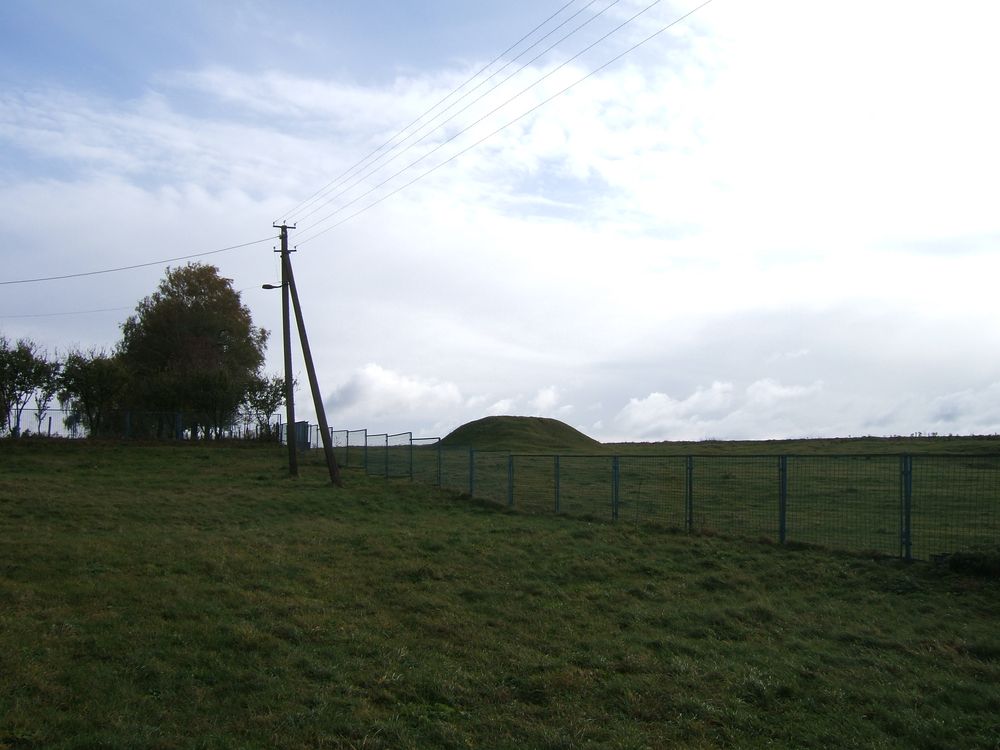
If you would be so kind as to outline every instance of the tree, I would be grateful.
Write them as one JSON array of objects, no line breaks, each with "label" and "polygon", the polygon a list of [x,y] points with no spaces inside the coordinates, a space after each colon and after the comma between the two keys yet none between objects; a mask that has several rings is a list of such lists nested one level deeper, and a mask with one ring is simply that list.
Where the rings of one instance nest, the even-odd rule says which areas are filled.
[{"label": "tree", "polygon": [[277,375],[266,377],[255,374],[251,379],[245,395],[242,410],[248,423],[252,422],[256,424],[258,437],[265,440],[277,439],[277,435],[271,424],[271,418],[285,403],[285,392],[284,379]]},{"label": "tree", "polygon": [[48,362],[44,355],[39,353],[37,345],[29,339],[20,339],[13,348],[5,337],[0,337],[0,408],[3,412],[4,422],[3,427],[15,437],[20,436],[20,425],[23,412],[38,388],[43,385],[48,371]]},{"label": "tree", "polygon": [[36,415],[36,432],[41,435],[43,419],[53,399],[59,391],[60,385],[59,377],[62,365],[57,361],[45,359],[39,369],[39,381],[36,387],[35,395]]},{"label": "tree", "polygon": [[136,311],[122,326],[123,337],[118,352],[131,377],[130,403],[135,407],[158,411],[179,412],[197,415],[189,427],[197,432],[199,423],[218,431],[233,420],[251,381],[262,365],[268,332],[253,325],[249,309],[241,304],[239,295],[232,287],[232,280],[220,277],[216,266],[193,263],[167,272],[156,291],[138,304]]},{"label": "tree", "polygon": [[66,426],[83,423],[91,436],[103,435],[114,431],[110,418],[122,407],[122,400],[126,392],[129,379],[128,374],[120,359],[92,348],[87,354],[77,350],[69,352],[58,376],[58,398],[61,405],[70,410]]}]

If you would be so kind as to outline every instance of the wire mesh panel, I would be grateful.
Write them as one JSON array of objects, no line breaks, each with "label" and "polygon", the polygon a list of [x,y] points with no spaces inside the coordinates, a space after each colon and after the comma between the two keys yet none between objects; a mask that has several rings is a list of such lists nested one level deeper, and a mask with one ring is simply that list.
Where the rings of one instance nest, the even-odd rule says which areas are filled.
[{"label": "wire mesh panel", "polygon": [[370,434],[366,436],[365,468],[368,475],[388,477],[389,463],[388,434]]},{"label": "wire mesh panel", "polygon": [[692,528],[696,530],[712,530],[720,533],[769,538],[777,541],[779,537],[779,493],[778,458],[774,456],[730,457],[716,456],[706,457],[698,456],[692,458]]},{"label": "wire mesh panel", "polygon": [[994,547],[1000,544],[1000,456],[969,457],[959,456],[913,456],[912,461],[912,490],[911,517],[912,557],[920,559],[929,559],[934,555]]},{"label": "wire mesh panel", "polygon": [[412,478],[412,433],[407,432],[388,435],[386,440],[387,452],[385,473],[387,477],[400,478]]},{"label": "wire mesh panel", "polygon": [[559,460],[557,456],[545,455],[518,455],[513,457],[513,499],[515,508],[536,513],[550,513],[556,511],[556,473]]},{"label": "wire mesh panel", "polygon": [[787,539],[839,548],[893,555],[900,555],[901,505],[900,480],[900,460],[899,456],[792,456],[788,458]]},{"label": "wire mesh panel", "polygon": [[412,446],[412,462],[413,480],[438,486],[441,482],[440,471],[441,467],[440,458],[440,438],[413,438],[411,442]]},{"label": "wire mesh panel", "polygon": [[636,523],[653,521],[674,528],[685,528],[685,500],[686,462],[683,457],[649,456],[620,456],[619,460],[618,483],[618,519]]},{"label": "wire mesh panel", "polygon": [[509,479],[509,453],[505,451],[474,451],[472,455],[473,461],[474,485],[472,494],[476,497],[499,503],[507,504],[509,499],[508,495]]},{"label": "wire mesh panel", "polygon": [[367,444],[367,429],[349,430],[347,434],[347,440],[343,464],[345,467],[360,468],[366,468]]},{"label": "wire mesh panel", "polygon": [[559,490],[559,512],[575,515],[585,515],[608,519],[613,518],[613,456],[560,456]]},{"label": "wire mesh panel", "polygon": [[470,469],[471,451],[467,448],[443,448],[439,448],[441,467],[441,486],[458,491],[468,493],[470,489]]},{"label": "wire mesh panel", "polygon": [[331,429],[330,433],[335,457],[339,465],[343,467],[348,465],[348,460],[347,449],[349,432],[346,430],[335,430]]}]

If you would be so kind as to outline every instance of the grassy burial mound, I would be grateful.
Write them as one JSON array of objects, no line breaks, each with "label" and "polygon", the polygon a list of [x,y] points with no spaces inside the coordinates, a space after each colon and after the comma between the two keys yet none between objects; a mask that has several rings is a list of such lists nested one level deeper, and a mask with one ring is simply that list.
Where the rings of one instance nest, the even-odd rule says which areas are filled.
[{"label": "grassy burial mound", "polygon": [[452,432],[441,441],[444,447],[466,447],[481,450],[505,450],[521,452],[557,451],[568,451],[575,452],[592,450],[600,448],[600,443],[572,427],[556,419],[539,417],[507,416],[493,416],[477,420],[463,425]]},{"label": "grassy burial mound", "polygon": [[995,747],[1000,713],[1000,581],[959,574],[951,566],[890,561],[557,517],[520,514],[413,483],[388,481],[348,471],[345,490],[332,490],[319,456],[304,458],[299,480],[288,479],[280,446],[181,444],[173,446],[55,441],[0,441],[0,748],[241,748],[367,748],[375,750],[438,748],[959,748]]}]

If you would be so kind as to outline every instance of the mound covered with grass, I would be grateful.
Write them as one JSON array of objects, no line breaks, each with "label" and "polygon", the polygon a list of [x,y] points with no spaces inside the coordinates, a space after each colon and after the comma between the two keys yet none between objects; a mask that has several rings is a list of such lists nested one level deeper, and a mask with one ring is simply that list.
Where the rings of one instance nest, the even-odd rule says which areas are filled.
[{"label": "mound covered with grass", "polygon": [[556,419],[540,417],[508,416],[491,416],[462,425],[443,439],[441,444],[447,447],[468,447],[480,450],[506,450],[527,452],[549,450],[562,450],[579,451],[597,448],[600,443],[572,427]]}]

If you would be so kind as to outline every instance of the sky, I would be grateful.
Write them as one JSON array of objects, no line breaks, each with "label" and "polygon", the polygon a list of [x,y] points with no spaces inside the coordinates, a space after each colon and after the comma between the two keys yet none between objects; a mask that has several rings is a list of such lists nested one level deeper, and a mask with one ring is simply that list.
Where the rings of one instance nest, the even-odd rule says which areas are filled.
[{"label": "sky", "polygon": [[[0,4],[0,174],[2,282],[118,268],[262,242],[194,259],[216,265],[271,337],[266,370],[281,372],[280,295],[260,285],[279,281],[274,222],[294,223],[292,260],[330,426],[440,436],[473,419],[501,414],[555,417],[604,442],[1000,433],[1000,144],[1000,99],[996,95],[1000,6],[991,0],[806,3],[794,0],[660,0],[523,0],[492,3],[382,0],[133,3],[125,0],[6,0]],[[175,262],[80,278],[0,285],[0,336],[30,338],[51,352],[115,347],[121,324]],[[296,357],[298,415],[314,420],[301,357]]]}]

